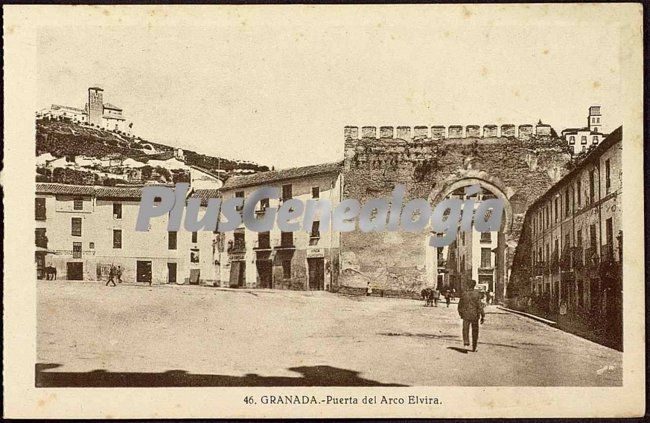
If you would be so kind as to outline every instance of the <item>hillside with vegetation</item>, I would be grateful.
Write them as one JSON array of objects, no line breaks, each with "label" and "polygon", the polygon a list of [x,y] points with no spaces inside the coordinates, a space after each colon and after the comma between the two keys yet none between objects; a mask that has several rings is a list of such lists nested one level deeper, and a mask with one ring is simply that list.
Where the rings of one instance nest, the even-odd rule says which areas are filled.
[{"label": "hillside with vegetation", "polygon": [[[36,120],[36,156],[48,153],[57,158],[64,157],[71,162],[78,156],[97,158],[130,159],[146,163],[150,159],[164,160],[173,157],[177,148],[130,135],[120,131],[110,131],[89,125],[60,120],[44,118]],[[207,155],[183,149],[183,160],[187,166],[195,166],[220,175],[225,179],[231,174],[245,171],[250,173],[268,171],[270,167],[250,162],[231,160]],[[70,183],[97,183],[97,178],[83,169],[65,169],[59,168],[52,171],[37,170],[37,178],[43,180]],[[170,182],[183,179],[164,169],[157,169]],[[156,177],[156,169],[145,169],[145,174],[152,172]],[[54,173],[60,176],[54,177]]]}]

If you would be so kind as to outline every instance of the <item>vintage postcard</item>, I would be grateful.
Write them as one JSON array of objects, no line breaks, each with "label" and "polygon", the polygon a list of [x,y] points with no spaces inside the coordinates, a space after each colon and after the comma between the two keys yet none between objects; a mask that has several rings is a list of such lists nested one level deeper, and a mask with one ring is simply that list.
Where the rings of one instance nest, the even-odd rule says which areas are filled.
[{"label": "vintage postcard", "polygon": [[645,414],[643,135],[643,10],[641,4],[575,4],[308,6],[4,6],[4,19],[4,416],[39,418],[380,417],[631,417]]}]

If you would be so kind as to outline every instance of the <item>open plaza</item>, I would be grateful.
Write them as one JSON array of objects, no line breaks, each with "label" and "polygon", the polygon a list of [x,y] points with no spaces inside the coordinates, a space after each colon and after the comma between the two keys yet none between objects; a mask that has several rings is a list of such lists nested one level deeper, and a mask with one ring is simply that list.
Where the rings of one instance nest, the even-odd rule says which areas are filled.
[{"label": "open plaza", "polygon": [[622,353],[492,305],[487,306],[485,324],[481,326],[478,352],[467,352],[462,344],[461,324],[454,301],[448,309],[443,302],[436,307],[425,307],[421,300],[341,295],[323,291],[299,291],[260,289],[235,289],[182,285],[138,285],[126,283],[106,287],[101,281],[38,280],[38,316],[36,386],[432,386],[620,386],[622,382]]}]

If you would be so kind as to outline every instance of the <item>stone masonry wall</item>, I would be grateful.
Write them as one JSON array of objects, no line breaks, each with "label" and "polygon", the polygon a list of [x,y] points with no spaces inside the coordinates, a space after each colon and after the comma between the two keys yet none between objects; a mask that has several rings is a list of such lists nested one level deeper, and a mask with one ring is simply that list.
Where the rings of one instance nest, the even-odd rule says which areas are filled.
[{"label": "stone masonry wall", "polygon": [[[389,198],[396,184],[404,184],[407,188],[405,201],[416,198],[430,199],[447,193],[453,183],[469,178],[483,181],[500,191],[509,202],[512,212],[512,227],[506,232],[506,261],[511,262],[527,207],[566,173],[566,164],[569,159],[561,139],[537,139],[533,134],[531,139],[524,141],[510,137],[470,138],[435,140],[430,138],[400,139],[353,138],[348,136],[345,142],[345,157],[343,179],[343,198],[355,198],[363,203],[371,198]],[[420,290],[434,281],[426,281],[425,256],[429,234],[399,232],[365,233],[358,231],[341,234],[341,273],[338,283],[340,289],[357,289],[365,286],[369,280],[375,288],[411,297],[419,294]],[[354,134],[354,130],[346,128],[345,135]],[[404,127],[400,127],[400,135],[408,133]]]}]

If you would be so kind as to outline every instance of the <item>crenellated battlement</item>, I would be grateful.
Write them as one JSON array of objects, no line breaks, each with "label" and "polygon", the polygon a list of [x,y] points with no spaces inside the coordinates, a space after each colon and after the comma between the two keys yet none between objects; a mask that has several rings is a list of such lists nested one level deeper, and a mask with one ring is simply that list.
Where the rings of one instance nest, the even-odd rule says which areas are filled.
[{"label": "crenellated battlement", "polygon": [[451,125],[447,127],[442,125],[426,126],[422,125],[414,126],[380,126],[378,132],[376,126],[362,126],[360,134],[358,126],[344,126],[344,139],[397,139],[405,141],[430,139],[435,140],[471,138],[516,138],[522,140],[529,140],[533,138],[551,138],[554,131],[549,124],[538,123],[537,125],[527,124],[516,125],[512,124],[504,124],[500,126],[494,124],[478,125]]}]

